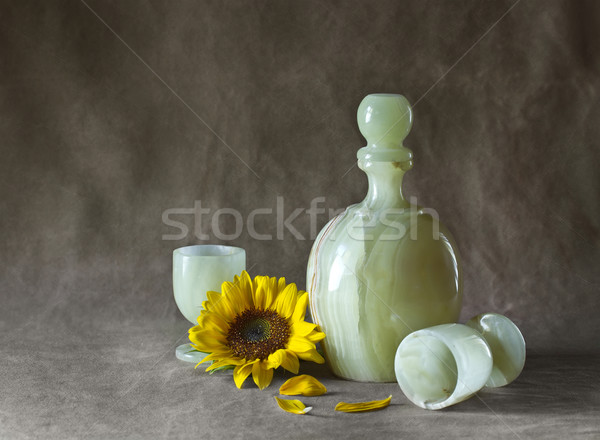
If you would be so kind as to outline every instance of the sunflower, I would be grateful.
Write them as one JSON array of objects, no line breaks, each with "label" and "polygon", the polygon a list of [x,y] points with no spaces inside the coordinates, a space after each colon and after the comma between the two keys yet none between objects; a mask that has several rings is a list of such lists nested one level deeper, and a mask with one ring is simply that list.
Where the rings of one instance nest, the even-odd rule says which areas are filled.
[{"label": "sunflower", "polygon": [[209,291],[198,321],[198,325],[189,330],[189,337],[195,349],[210,354],[200,362],[214,361],[205,371],[234,366],[233,376],[236,385],[239,389],[250,374],[258,387],[262,390],[270,384],[273,376],[273,370],[280,366],[297,375],[299,369],[299,359],[312,361],[318,363],[324,363],[323,357],[317,352],[315,344],[324,338],[325,334],[316,330],[316,325],[304,321],[308,300],[308,292],[298,291],[294,282],[286,285],[285,278],[258,276],[252,280],[247,272],[243,271],[240,276],[235,276],[233,282],[223,282],[220,293]]}]

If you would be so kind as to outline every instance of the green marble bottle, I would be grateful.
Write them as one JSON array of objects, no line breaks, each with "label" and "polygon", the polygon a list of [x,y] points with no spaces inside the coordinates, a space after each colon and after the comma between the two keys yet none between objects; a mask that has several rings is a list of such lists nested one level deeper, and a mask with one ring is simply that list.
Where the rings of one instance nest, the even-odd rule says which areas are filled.
[{"label": "green marble bottle", "polygon": [[459,257],[453,238],[438,219],[435,211],[412,204],[404,198],[401,187],[404,174],[413,167],[413,154],[402,143],[412,127],[412,113],[409,103],[403,95],[375,94],[363,98],[357,113],[358,125],[368,144],[357,152],[358,166],[367,174],[369,185],[368,193],[363,201],[348,208],[329,222],[316,238],[308,261],[307,280],[312,317],[326,334],[323,346],[328,364],[334,374],[345,379],[374,382],[395,382],[394,357],[401,340],[414,330],[458,321],[462,300],[462,280]]}]

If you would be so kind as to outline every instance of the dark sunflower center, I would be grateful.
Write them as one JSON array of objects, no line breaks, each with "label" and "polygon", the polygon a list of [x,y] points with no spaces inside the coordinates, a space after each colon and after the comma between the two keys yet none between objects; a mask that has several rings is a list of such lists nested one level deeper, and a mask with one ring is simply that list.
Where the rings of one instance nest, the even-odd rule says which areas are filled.
[{"label": "dark sunflower center", "polygon": [[262,341],[269,338],[270,334],[270,323],[266,319],[261,317],[262,318],[257,318],[247,323],[242,330],[242,334],[246,340],[253,342],[257,342]]},{"label": "dark sunflower center", "polygon": [[234,320],[231,324],[227,336],[227,342],[234,355],[247,360],[261,359],[265,359],[272,353],[285,347],[290,335],[290,330],[286,319],[281,316],[274,310],[264,310],[255,308],[251,308],[244,311],[240,314],[236,316]]}]

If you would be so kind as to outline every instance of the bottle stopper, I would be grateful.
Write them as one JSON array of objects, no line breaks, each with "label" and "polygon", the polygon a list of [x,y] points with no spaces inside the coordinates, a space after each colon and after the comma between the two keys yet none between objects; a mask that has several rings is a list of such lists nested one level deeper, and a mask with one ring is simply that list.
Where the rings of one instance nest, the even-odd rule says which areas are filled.
[{"label": "bottle stopper", "polygon": [[357,156],[359,160],[367,160],[379,162],[409,162],[412,167],[412,151],[404,146],[403,142],[412,127],[413,115],[409,102],[404,96],[397,94],[370,94],[363,99],[357,111],[357,120],[360,131],[367,141],[367,146],[359,150]]}]

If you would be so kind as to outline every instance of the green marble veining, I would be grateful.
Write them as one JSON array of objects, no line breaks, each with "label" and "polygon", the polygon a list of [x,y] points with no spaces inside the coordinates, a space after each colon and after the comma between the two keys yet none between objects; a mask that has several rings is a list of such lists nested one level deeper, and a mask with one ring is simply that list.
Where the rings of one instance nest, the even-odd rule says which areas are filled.
[{"label": "green marble veining", "polygon": [[524,367],[526,355],[526,346],[524,338],[517,326],[507,317],[494,313],[484,313],[474,317],[467,322],[466,325],[478,331],[487,342],[491,350],[493,357],[493,367],[492,372],[485,386],[491,388],[504,386],[515,380],[520,374]]},{"label": "green marble veining", "polygon": [[202,303],[207,300],[207,291],[215,291],[220,292],[222,283],[226,281],[232,282],[235,275],[239,275],[246,267],[246,254],[244,249],[236,247],[217,245],[194,245],[178,248],[173,251],[173,290],[176,303],[180,311],[188,321],[195,325],[202,309]]},{"label": "green marble veining", "polygon": [[404,339],[395,353],[395,367],[398,384],[408,399],[416,405],[426,409],[435,410],[444,408],[463,401],[471,397],[483,387],[491,374],[493,366],[492,353],[488,344],[476,329],[468,326],[454,323],[435,326],[414,332]]},{"label": "green marble veining", "polygon": [[[246,267],[246,253],[244,249],[235,247],[219,245],[195,245],[174,249],[173,254],[173,292],[176,303],[183,316],[193,324],[197,324],[197,319],[201,312],[203,302],[207,300],[207,291],[213,291],[220,292],[222,283],[226,281],[233,281],[235,275],[239,275]],[[193,351],[190,343],[177,346],[176,351],[176,357],[181,360],[194,363],[202,361],[207,354]]]},{"label": "green marble veining", "polygon": [[462,282],[459,257],[453,239],[434,211],[409,203],[402,194],[401,186],[404,173],[412,167],[412,152],[401,144],[412,126],[412,112],[406,99],[400,95],[368,95],[358,109],[359,128],[369,143],[357,153],[358,165],[368,175],[369,189],[364,201],[349,207],[325,226],[315,241],[308,261],[307,282],[313,319],[327,335],[323,343],[326,359],[334,374],[344,378],[362,381],[395,382],[394,358],[397,347],[405,336],[418,329],[457,321],[462,301]]}]

